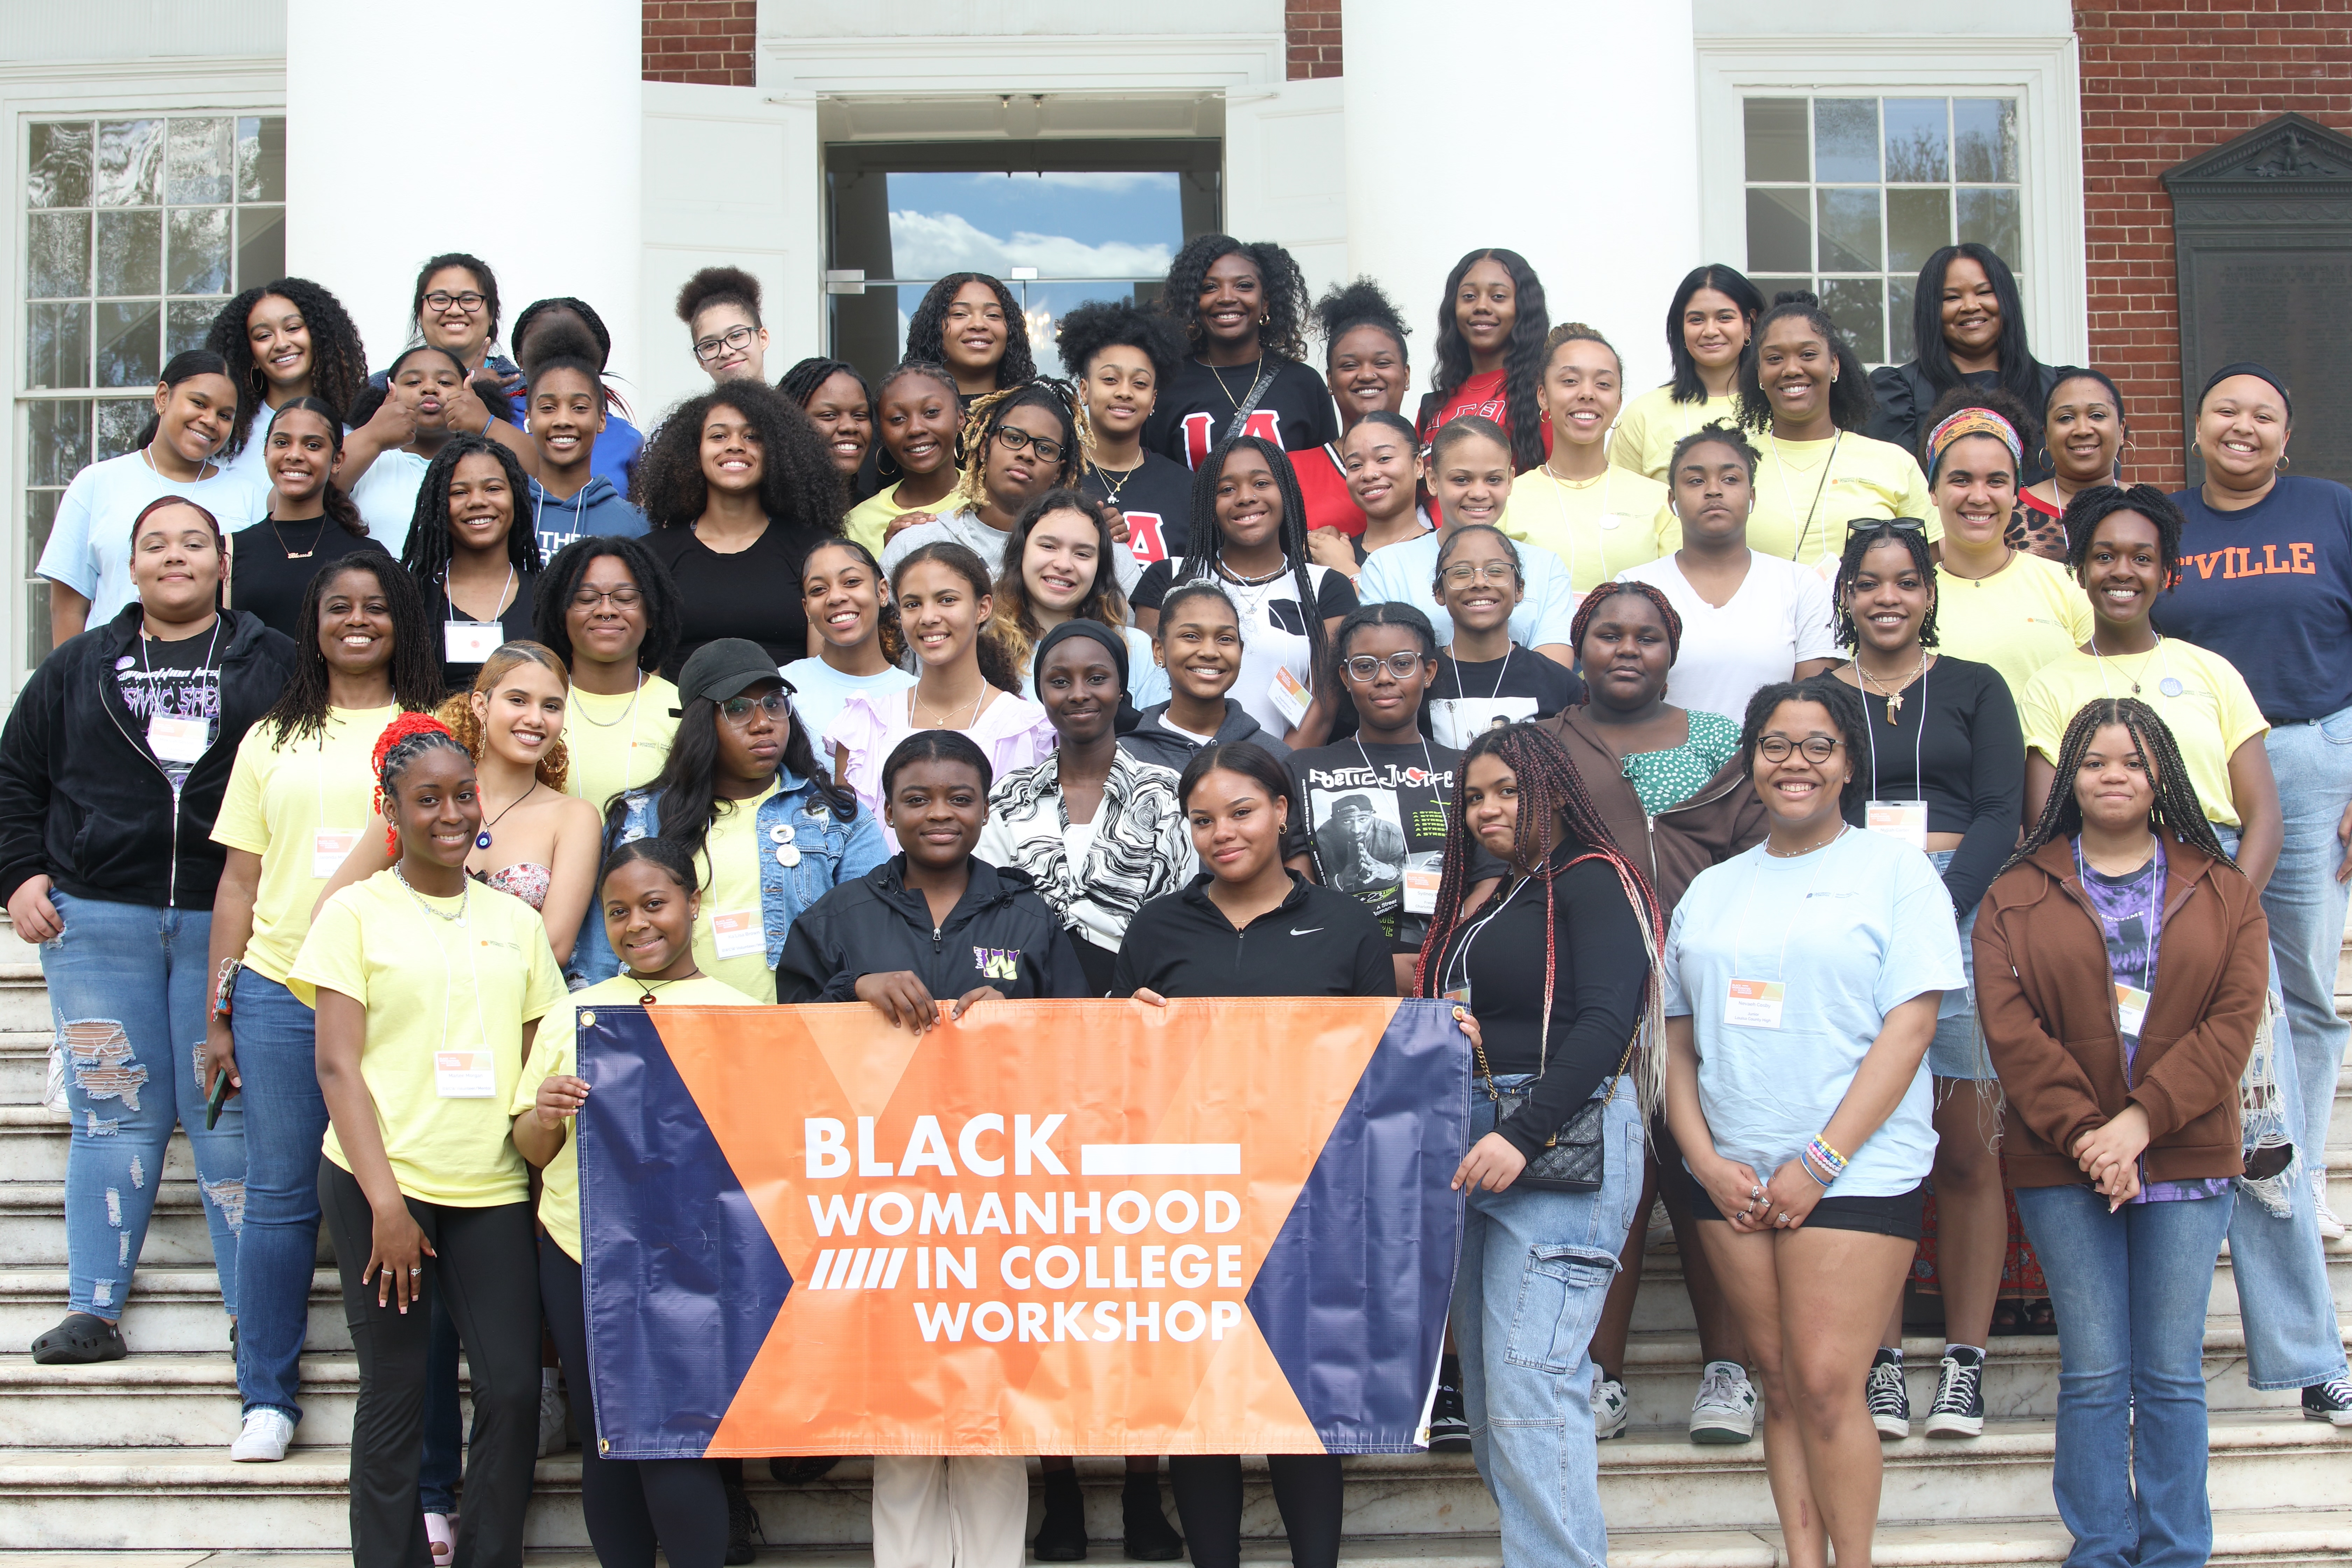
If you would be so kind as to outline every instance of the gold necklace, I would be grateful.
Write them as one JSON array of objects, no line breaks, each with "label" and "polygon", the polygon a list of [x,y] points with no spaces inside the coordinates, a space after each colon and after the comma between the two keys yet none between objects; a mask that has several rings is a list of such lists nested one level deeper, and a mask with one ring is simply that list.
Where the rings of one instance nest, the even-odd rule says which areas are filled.
[{"label": "gold necklace", "polygon": [[1222,391],[1228,398],[1229,402],[1235,412],[1239,412],[1240,405],[1238,398],[1223,381],[1218,367],[1204,361],[1195,361],[1209,370]]},{"label": "gold necklace", "polygon": [[962,725],[954,724],[950,714],[934,713],[939,722],[933,725],[922,725],[920,714],[929,706],[920,700],[919,686],[909,688],[910,717],[918,727],[928,727],[967,730],[975,722],[982,706],[988,697],[990,689],[983,679],[981,690],[974,702],[971,715]]},{"label": "gold necklace", "polygon": [[1609,477],[1606,466],[1601,474],[1580,479],[1570,478],[1559,473],[1548,458],[1542,468],[1547,476],[1565,489],[1581,491],[1604,482]]},{"label": "gold necklace", "polygon": [[1928,658],[1927,650],[1922,646],[1919,662],[1912,676],[1905,679],[1898,686],[1889,689],[1879,682],[1864,668],[1857,657],[1853,662],[1853,667],[1860,679],[1885,699],[1886,721],[1891,727],[1898,722],[1897,716],[1904,701],[1903,691],[1923,676]]}]

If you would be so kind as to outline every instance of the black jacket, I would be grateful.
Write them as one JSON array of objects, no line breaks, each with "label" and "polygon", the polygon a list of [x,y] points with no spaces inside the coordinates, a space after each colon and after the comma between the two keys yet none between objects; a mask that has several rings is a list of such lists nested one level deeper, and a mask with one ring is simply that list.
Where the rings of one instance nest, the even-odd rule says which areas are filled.
[{"label": "black jacket", "polygon": [[1146,903],[1130,923],[1115,963],[1112,995],[1126,996],[1143,986],[1168,997],[1396,996],[1391,942],[1368,907],[1353,897],[1307,881],[1294,870],[1292,890],[1281,904],[1238,931],[1206,895],[1213,875],[1202,872],[1185,889]]},{"label": "black jacket", "polygon": [[[1920,440],[1927,434],[1927,417],[1942,395],[1935,389],[1916,359],[1903,364],[1884,366],[1871,373],[1871,384],[1876,409],[1864,434],[1900,446],[1918,459]],[[2039,449],[2028,448],[2016,486],[2020,489],[2050,477],[2051,470]],[[2041,419],[2056,380],[2056,368],[2036,363],[2038,392],[2029,410],[2037,421]],[[1998,371],[1963,374],[1961,383],[1979,391],[1989,391],[2001,384]]]},{"label": "black jacket", "polygon": [[905,856],[900,853],[857,879],[837,885],[793,921],[775,973],[779,1003],[856,1001],[856,984],[865,974],[910,969],[936,999],[947,1002],[990,984],[1010,998],[1081,998],[1092,994],[1066,931],[1024,874],[972,858],[968,888],[943,924],[935,929],[925,895],[904,885]]},{"label": "black jacket", "polygon": [[209,910],[226,852],[210,837],[240,742],[248,728],[276,702],[295,664],[295,644],[247,612],[223,611],[228,637],[220,656],[220,721],[215,739],[188,773],[175,810],[170,783],[115,684],[116,661],[136,655],[142,613],[135,602],[108,622],[69,639],[48,655],[28,679],[0,736],[0,897],[11,896],[26,879],[44,873],[68,895],[153,907]]},{"label": "black jacket", "polygon": [[[1119,733],[1117,743],[1133,758],[1166,767],[1181,773],[1195,753],[1202,749],[1198,743],[1160,724],[1170,704],[1162,702],[1143,710],[1139,723],[1130,731]],[[1227,697],[1225,717],[1213,739],[1221,745],[1246,742],[1263,748],[1278,760],[1287,756],[1291,748],[1259,724],[1239,703]]]}]

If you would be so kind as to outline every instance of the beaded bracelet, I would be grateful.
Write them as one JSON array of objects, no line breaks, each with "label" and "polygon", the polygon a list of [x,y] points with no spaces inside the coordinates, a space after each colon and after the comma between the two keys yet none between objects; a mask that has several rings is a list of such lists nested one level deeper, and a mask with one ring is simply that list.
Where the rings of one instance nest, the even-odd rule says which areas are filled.
[{"label": "beaded bracelet", "polygon": [[1810,1142],[1804,1153],[1804,1157],[1809,1165],[1817,1165],[1818,1170],[1829,1173],[1828,1178],[1822,1183],[1825,1186],[1830,1185],[1843,1173],[1848,1164],[1847,1159],[1817,1135]]}]

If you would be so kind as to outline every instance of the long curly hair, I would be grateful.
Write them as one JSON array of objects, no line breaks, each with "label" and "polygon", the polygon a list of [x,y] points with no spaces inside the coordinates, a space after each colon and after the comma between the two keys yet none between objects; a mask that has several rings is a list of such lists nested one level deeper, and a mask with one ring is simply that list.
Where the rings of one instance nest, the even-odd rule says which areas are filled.
[{"label": "long curly hair", "polygon": [[[344,426],[337,406],[320,397],[307,395],[289,399],[273,413],[264,432],[265,447],[268,435],[286,416],[300,411],[320,418],[326,426],[332,454],[339,458],[344,450]],[[331,469],[323,483],[320,497],[323,514],[352,536],[363,538],[371,536],[365,520],[345,490],[335,481]]]},{"label": "long curly hair", "polygon": [[797,403],[775,388],[755,381],[737,379],[682,403],[670,411],[641,449],[631,496],[655,529],[692,528],[709,502],[700,454],[703,425],[716,407],[732,408],[751,426],[763,453],[759,499],[771,524],[787,529],[796,560],[820,540],[840,536],[845,500],[839,475],[819,434]]},{"label": "long curly hair", "polygon": [[1793,317],[1803,320],[1829,346],[1837,372],[1829,392],[1829,408],[1833,425],[1841,431],[1861,431],[1876,408],[1866,369],[1848,340],[1810,290],[1783,290],[1776,294],[1774,304],[1755,325],[1748,348],[1739,359],[1737,378],[1739,422],[1745,429],[1769,431],[1773,420],[1772,407],[1760,380],[1760,346],[1770,327],[1781,320]]},{"label": "long curly hair", "polygon": [[1216,563],[1223,543],[1222,526],[1216,515],[1216,491],[1226,462],[1235,450],[1245,448],[1260,454],[1273,473],[1282,507],[1278,538],[1292,574],[1293,584],[1310,649],[1310,669],[1322,670],[1328,658],[1328,640],[1311,574],[1303,500],[1294,467],[1287,454],[1275,443],[1247,434],[1232,434],[1215,447],[1193,476],[1189,539],[1207,543],[1204,551],[1197,542],[1185,564],[1185,580],[1218,584]]},{"label": "long curly hair", "polygon": [[1057,488],[1075,484],[1082,466],[1080,401],[1069,384],[1052,378],[1043,378],[978,396],[971,404],[958,438],[955,459],[961,469],[961,480],[949,498],[960,507],[977,510],[985,500],[986,455],[989,444],[1012,411],[1024,406],[1042,406],[1053,411],[1061,423],[1062,453],[1055,483]]},{"label": "long curly hair", "polygon": [[[472,710],[471,698],[478,693],[487,697],[509,670],[529,662],[552,671],[568,696],[572,683],[564,661],[551,648],[538,642],[517,640],[502,644],[486,659],[469,690],[452,694],[441,705],[436,714],[478,764],[485,752],[487,739],[482,722]],[[560,793],[565,788],[570,761],[567,742],[560,735],[533,769],[538,782]]]},{"label": "long curly hair", "polygon": [[445,697],[437,639],[420,589],[408,573],[378,551],[359,551],[330,563],[314,575],[306,587],[296,621],[304,633],[296,642],[293,668],[276,701],[257,723],[272,728],[271,745],[281,750],[291,741],[322,736],[331,710],[330,669],[323,650],[320,628],[321,605],[331,584],[352,573],[365,574],[378,584],[393,629],[393,652],[388,670],[394,703],[411,712],[434,709]]},{"label": "long curly hair", "polygon": [[[247,321],[261,299],[275,296],[289,300],[300,315],[311,342],[311,394],[336,410],[339,451],[341,422],[354,407],[368,381],[366,353],[356,325],[332,292],[310,279],[289,276],[242,291],[224,305],[208,328],[204,346],[223,358],[240,394],[241,413],[263,407],[268,389],[266,377],[253,354]],[[236,458],[246,444],[248,424],[241,418],[219,454],[224,460]]]},{"label": "long curly hair", "polygon": [[1003,353],[995,369],[995,389],[1002,391],[1034,379],[1037,374],[1025,315],[1017,298],[1002,280],[983,273],[966,271],[945,275],[926,291],[909,320],[904,357],[948,364],[943,333],[948,310],[959,290],[967,283],[980,282],[992,289],[1005,316],[1006,338]]},{"label": "long curly hair", "polygon": [[397,827],[389,822],[390,813],[385,810],[387,799],[396,791],[395,782],[416,759],[434,750],[448,750],[473,761],[473,755],[440,719],[427,712],[408,711],[396,716],[380,734],[372,751],[372,769],[376,780],[373,799],[374,814],[386,821],[386,852],[397,861],[403,852]]},{"label": "long curly hair", "polygon": [[446,595],[445,579],[453,553],[449,489],[457,465],[469,456],[487,455],[499,464],[509,483],[511,510],[505,542],[508,558],[518,574],[539,573],[543,565],[536,531],[522,516],[522,503],[528,494],[528,479],[515,454],[504,445],[468,432],[449,436],[429,464],[420,484],[410,529],[404,543],[401,563],[428,592]]},{"label": "long curly hair", "polygon": [[2148,768],[2155,796],[2150,814],[2151,826],[2163,828],[2217,860],[2236,868],[2235,859],[2225,853],[2201,803],[2170,728],[2152,707],[2137,698],[2108,698],[2089,700],[2074,715],[2063,732],[2054,765],[2054,779],[2042,813],[2015,852],[2002,864],[2003,872],[2025,860],[2049,841],[2080,836],[2084,819],[2073,784],[2097,730],[2109,725],[2125,726]]},{"label": "long curly hair", "polygon": [[1087,518],[1095,528],[1098,547],[1093,581],[1069,613],[1069,617],[1122,628],[1132,623],[1130,606],[1119,585],[1113,562],[1114,540],[1107,505],[1074,489],[1057,486],[1035,498],[1024,510],[1008,536],[993,592],[992,626],[1002,641],[1016,672],[1028,668],[1035,644],[1046,632],[1031,604],[1023,567],[1028,541],[1047,515],[1070,510]]},{"label": "long curly hair", "polygon": [[1467,272],[1482,260],[1493,260],[1506,270],[1512,283],[1515,316],[1505,351],[1503,384],[1514,469],[1523,471],[1540,466],[1544,459],[1542,418],[1536,410],[1550,326],[1544,289],[1538,276],[1522,256],[1507,248],[1486,248],[1466,253],[1448,274],[1441,304],[1432,396],[1422,422],[1425,426],[1473,373],[1470,351],[1457,321],[1455,297]]},{"label": "long curly hair", "polygon": [[566,622],[571,600],[593,561],[607,556],[622,561],[635,578],[642,596],[646,629],[635,658],[639,669],[656,672],[669,659],[682,636],[682,601],[667,571],[639,539],[625,536],[585,536],[564,546],[550,560],[534,590],[533,624],[539,642],[547,646],[567,668],[575,657]]},{"label": "long curly hair", "polygon": [[1271,241],[1244,243],[1228,235],[1213,234],[1197,237],[1186,243],[1172,260],[1158,300],[1158,308],[1184,332],[1189,352],[1197,355],[1206,340],[1199,317],[1199,298],[1210,267],[1223,256],[1241,255],[1258,271],[1266,314],[1258,334],[1262,350],[1297,363],[1306,358],[1305,329],[1310,311],[1310,294],[1301,268],[1286,249]]},{"label": "long curly hair", "polygon": [[1704,264],[1685,275],[1674,293],[1666,314],[1665,333],[1673,370],[1670,398],[1675,403],[1703,403],[1706,395],[1706,386],[1686,341],[1683,318],[1692,298],[1705,289],[1722,293],[1742,311],[1750,331],[1749,344],[1753,344],[1755,325],[1768,307],[1760,290],[1744,274],[1724,264]]}]

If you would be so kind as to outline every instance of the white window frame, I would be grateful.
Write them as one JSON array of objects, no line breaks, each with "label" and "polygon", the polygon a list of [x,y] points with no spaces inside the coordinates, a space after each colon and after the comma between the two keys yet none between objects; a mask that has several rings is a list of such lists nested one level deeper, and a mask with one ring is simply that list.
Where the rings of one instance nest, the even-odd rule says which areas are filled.
[{"label": "white window frame", "polygon": [[1699,38],[1696,49],[1704,253],[1747,270],[1745,153],[1742,100],[1752,96],[2015,97],[2019,105],[2021,255],[2010,258],[2026,280],[2026,325],[2036,359],[2051,364],[2087,363],[2088,346],[2082,142],[2076,44],[2071,36],[1916,39],[1821,36]]}]

